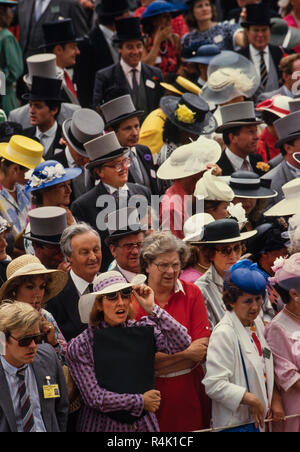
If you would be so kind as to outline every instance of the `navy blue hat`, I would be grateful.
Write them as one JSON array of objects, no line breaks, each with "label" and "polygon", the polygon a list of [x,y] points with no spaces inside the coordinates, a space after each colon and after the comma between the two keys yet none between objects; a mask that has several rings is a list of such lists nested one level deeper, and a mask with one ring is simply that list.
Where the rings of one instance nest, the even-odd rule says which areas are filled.
[{"label": "navy blue hat", "polygon": [[208,65],[215,56],[221,53],[220,49],[217,45],[213,44],[207,44],[203,45],[203,44],[198,47],[198,48],[195,53],[194,51],[193,54],[194,56],[184,60],[187,62],[203,64],[207,64]]},{"label": "navy blue hat", "polygon": [[231,266],[225,277],[224,283],[224,287],[226,291],[227,284],[230,285],[230,281],[234,283],[238,287],[245,292],[254,295],[261,295],[265,292],[267,285],[267,280],[269,276],[264,272],[258,268],[257,264],[256,264],[249,260],[245,259]]},{"label": "navy blue hat", "polygon": [[82,168],[65,168],[58,162],[54,160],[47,160],[36,166],[36,167],[29,176],[30,178],[27,183],[25,187],[25,192],[30,192],[38,190],[59,184],[66,181],[73,179],[79,176],[82,172]]},{"label": "navy blue hat", "polygon": [[163,1],[155,1],[149,5],[146,9],[142,16],[142,22],[152,17],[157,16],[161,14],[171,13],[173,17],[174,17],[180,14],[185,8],[184,6],[176,5],[173,4],[169,2]]}]

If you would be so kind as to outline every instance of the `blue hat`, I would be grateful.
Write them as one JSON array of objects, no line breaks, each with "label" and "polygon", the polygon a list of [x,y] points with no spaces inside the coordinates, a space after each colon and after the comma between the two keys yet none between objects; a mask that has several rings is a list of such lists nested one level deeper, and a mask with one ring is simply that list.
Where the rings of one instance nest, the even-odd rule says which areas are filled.
[{"label": "blue hat", "polygon": [[[247,293],[254,295],[264,294],[267,286],[267,280],[269,276],[264,272],[258,268],[257,264],[254,264],[252,261],[245,259],[231,266],[229,271],[226,275],[232,282],[242,290]],[[227,282],[225,277],[224,288],[226,289]]]},{"label": "blue hat", "polygon": [[175,18],[175,16],[180,14],[185,8],[186,7],[178,5],[176,6],[171,3],[164,1],[155,1],[149,5],[146,9],[142,16],[142,22],[146,19],[162,14],[171,13]]},{"label": "blue hat", "polygon": [[82,168],[73,168],[71,169],[62,167],[62,164],[54,160],[47,160],[37,165],[35,169],[28,172],[26,174],[27,179],[29,179],[25,187],[25,192],[30,192],[59,184],[66,181],[73,179],[79,176],[82,172]]},{"label": "blue hat", "polygon": [[206,64],[208,65],[213,58],[221,53],[220,49],[217,45],[213,44],[208,44],[204,45],[200,45],[196,51],[197,52],[193,52],[194,56],[184,60],[187,62],[195,63]]}]

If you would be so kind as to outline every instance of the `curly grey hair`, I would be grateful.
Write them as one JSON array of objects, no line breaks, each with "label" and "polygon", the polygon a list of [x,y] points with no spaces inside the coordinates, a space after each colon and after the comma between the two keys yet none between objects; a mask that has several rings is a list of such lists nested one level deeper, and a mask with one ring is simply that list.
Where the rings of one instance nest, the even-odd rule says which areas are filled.
[{"label": "curly grey hair", "polygon": [[146,269],[148,265],[152,263],[159,255],[170,252],[177,252],[179,256],[181,263],[182,268],[184,267],[189,258],[190,254],[189,248],[183,241],[179,239],[175,236],[169,231],[157,231],[159,232],[154,232],[149,236],[145,240],[140,251],[139,260],[140,258],[140,265],[141,273],[146,273]]},{"label": "curly grey hair", "polygon": [[73,250],[72,249],[71,242],[74,236],[83,234],[89,232],[90,232],[94,233],[97,238],[99,238],[100,244],[101,247],[101,239],[97,231],[90,226],[89,224],[82,222],[80,223],[74,224],[68,227],[63,231],[60,242],[61,251],[66,258],[72,255]]}]

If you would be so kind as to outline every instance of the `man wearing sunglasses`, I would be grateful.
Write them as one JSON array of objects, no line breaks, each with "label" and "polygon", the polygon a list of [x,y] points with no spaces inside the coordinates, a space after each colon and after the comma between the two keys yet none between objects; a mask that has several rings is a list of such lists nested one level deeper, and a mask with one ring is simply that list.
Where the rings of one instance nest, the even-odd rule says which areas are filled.
[{"label": "man wearing sunglasses", "polygon": [[0,358],[0,432],[57,432],[66,431],[68,415],[68,394],[63,372],[54,350],[49,344],[39,344],[42,339],[39,323],[40,319],[39,314],[30,304],[19,302],[3,303],[0,308],[0,328],[4,349]]}]

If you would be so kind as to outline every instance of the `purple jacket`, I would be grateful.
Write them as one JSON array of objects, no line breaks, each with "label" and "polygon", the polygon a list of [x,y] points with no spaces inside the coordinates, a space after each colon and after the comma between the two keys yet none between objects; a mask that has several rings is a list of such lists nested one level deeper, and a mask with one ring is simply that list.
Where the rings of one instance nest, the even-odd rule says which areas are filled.
[{"label": "purple jacket", "polygon": [[[94,328],[90,326],[85,331],[69,343],[66,358],[72,376],[81,394],[83,405],[77,429],[82,432],[155,432],[159,431],[158,423],[155,414],[149,412],[132,425],[117,422],[106,416],[105,412],[124,410],[135,416],[141,415],[144,405],[142,394],[121,394],[108,391],[100,387],[95,374],[94,365],[93,346]],[[141,326],[153,326],[156,346],[157,351],[169,354],[177,353],[187,348],[192,343],[185,327],[180,324],[164,310],[155,304],[153,311],[157,316],[141,317],[140,321],[130,320],[126,322],[126,327]],[[103,321],[102,327],[108,327]]]}]

